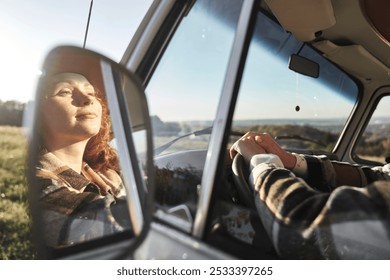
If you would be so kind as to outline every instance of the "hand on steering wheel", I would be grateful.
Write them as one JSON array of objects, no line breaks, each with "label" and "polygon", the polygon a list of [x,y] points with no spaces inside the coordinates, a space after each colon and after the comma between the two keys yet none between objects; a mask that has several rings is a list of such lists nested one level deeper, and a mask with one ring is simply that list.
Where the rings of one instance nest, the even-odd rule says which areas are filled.
[{"label": "hand on steering wheel", "polygon": [[269,133],[248,132],[232,145],[230,152],[230,156],[233,160],[232,165],[232,169],[234,176],[234,180],[236,184],[241,200],[249,206],[254,204],[253,201],[253,195],[252,186],[248,183],[249,179],[249,170],[255,166],[250,166],[252,157],[259,154],[272,154],[278,157],[281,167],[285,167],[291,170],[296,165],[296,157],[292,154],[284,150],[273,138]]},{"label": "hand on steering wheel", "polygon": [[248,207],[255,208],[253,191],[252,186],[250,186],[249,180],[250,166],[249,168],[250,161],[253,156],[257,154],[263,154],[267,152],[256,142],[256,136],[253,136],[247,133],[237,141],[233,144],[230,150],[230,155],[233,160],[232,164],[232,168],[234,181],[236,185],[240,200]]},{"label": "hand on steering wheel", "polygon": [[259,144],[258,140],[260,136],[259,135],[255,135],[251,132],[248,132],[237,141],[234,143],[230,149],[230,156],[233,160],[237,153],[241,154],[244,158],[247,163],[249,163],[252,157],[257,154],[262,154],[266,153],[265,149]]}]

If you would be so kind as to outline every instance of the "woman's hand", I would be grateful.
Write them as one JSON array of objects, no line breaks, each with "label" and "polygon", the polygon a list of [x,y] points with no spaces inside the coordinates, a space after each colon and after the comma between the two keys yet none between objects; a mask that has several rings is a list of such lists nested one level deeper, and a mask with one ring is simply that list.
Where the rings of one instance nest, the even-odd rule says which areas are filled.
[{"label": "woman's hand", "polygon": [[[278,156],[281,160],[284,166],[290,170],[294,168],[296,163],[296,157],[292,154],[282,149],[279,144],[275,141],[271,135],[267,133],[248,132],[239,140],[233,145],[230,151],[232,157],[232,149],[242,154],[239,149],[245,149],[245,151],[248,155],[252,152],[258,151],[257,154],[264,153],[274,154]],[[245,147],[238,146],[238,149],[234,145],[239,142],[244,138],[245,138],[247,142],[255,142],[249,145],[245,145]],[[256,145],[262,149],[255,148]],[[236,144],[239,145],[244,145],[242,144]]]},{"label": "woman's hand", "polygon": [[263,147],[257,142],[254,135],[253,136],[251,132],[248,132],[233,144],[230,150],[230,157],[233,159],[237,153],[241,154],[244,158],[247,163],[249,163],[251,159],[254,155],[267,153]]}]

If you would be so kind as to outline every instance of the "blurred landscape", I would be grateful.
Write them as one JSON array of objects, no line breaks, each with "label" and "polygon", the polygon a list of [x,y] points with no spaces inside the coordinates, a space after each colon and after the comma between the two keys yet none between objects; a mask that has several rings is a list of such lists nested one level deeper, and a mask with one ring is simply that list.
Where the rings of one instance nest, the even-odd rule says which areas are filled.
[{"label": "blurred landscape", "polygon": [[23,113],[26,106],[26,104],[18,101],[6,101],[4,102],[0,100],[0,125],[13,126],[21,127],[22,126],[23,118]]},{"label": "blurred landscape", "polygon": [[[318,150],[331,152],[334,147],[343,128],[344,124],[341,119],[333,119],[299,119],[293,120],[289,119],[243,120],[234,121],[232,127],[232,137],[231,142],[237,139],[233,137],[249,131],[267,132],[276,137],[279,144],[286,148],[299,149]],[[384,158],[390,155],[390,118],[383,117],[379,118],[373,118],[362,137],[355,153],[362,159],[373,160],[380,162],[384,162]],[[172,122],[165,122],[156,116],[152,116],[152,123],[154,138],[158,137],[154,144],[162,144],[188,133],[204,129],[213,125],[212,121],[194,121]],[[187,141],[187,145],[192,145],[191,141]],[[208,142],[202,146],[207,147]]]},{"label": "blurred landscape", "polygon": [[17,101],[10,101],[2,102],[0,99],[0,259],[34,259],[36,255],[29,237],[31,232],[29,210],[27,200],[27,185],[25,173],[25,165],[27,142],[22,127],[23,115],[25,104]]},{"label": "blurred landscape", "polygon": [[0,259],[34,259],[35,255],[32,244],[30,241],[30,220],[27,201],[27,185],[25,173],[26,139],[21,127],[0,126]]}]

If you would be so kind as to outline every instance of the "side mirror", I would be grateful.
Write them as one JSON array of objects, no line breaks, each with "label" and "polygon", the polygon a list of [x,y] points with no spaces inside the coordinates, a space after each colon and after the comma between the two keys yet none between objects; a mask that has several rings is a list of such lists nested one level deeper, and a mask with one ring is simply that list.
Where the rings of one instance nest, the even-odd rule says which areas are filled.
[{"label": "side mirror", "polygon": [[[116,258],[134,250],[147,233],[152,214],[153,176],[151,127],[147,103],[144,91],[136,76],[117,63],[97,53],[76,47],[58,47],[48,54],[44,63],[36,95],[28,151],[28,169],[29,199],[33,221],[33,228],[39,256],[46,259],[62,257],[81,258]],[[105,255],[100,251],[103,243]]]},{"label": "side mirror", "polygon": [[289,69],[301,74],[304,75],[315,78],[319,78],[319,64],[305,57],[296,54],[292,54],[289,61]]}]

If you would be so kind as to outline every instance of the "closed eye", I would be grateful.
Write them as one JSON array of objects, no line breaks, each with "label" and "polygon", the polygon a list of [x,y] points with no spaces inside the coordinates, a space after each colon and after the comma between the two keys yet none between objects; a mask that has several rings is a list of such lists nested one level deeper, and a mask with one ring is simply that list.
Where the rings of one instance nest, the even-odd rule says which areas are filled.
[{"label": "closed eye", "polygon": [[59,96],[66,97],[64,96],[72,95],[73,91],[71,89],[65,88],[63,89],[62,89],[55,95]]}]

